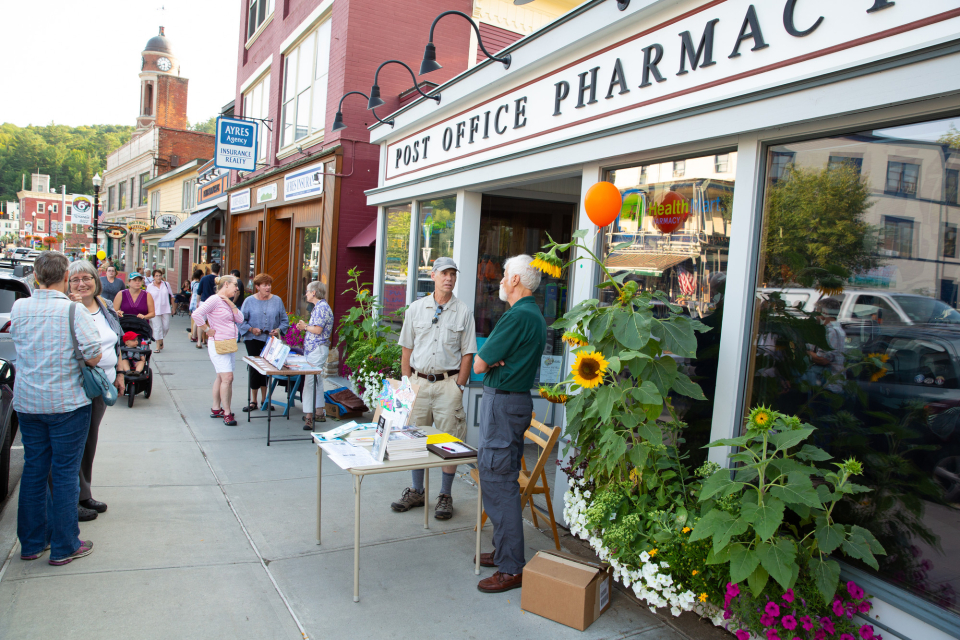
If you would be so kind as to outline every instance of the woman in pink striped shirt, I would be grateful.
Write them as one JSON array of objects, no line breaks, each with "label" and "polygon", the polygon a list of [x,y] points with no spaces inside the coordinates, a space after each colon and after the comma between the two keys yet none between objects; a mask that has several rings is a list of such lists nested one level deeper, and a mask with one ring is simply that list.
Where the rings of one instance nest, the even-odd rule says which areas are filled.
[{"label": "woman in pink striped shirt", "polygon": [[205,331],[208,338],[208,353],[217,375],[212,388],[213,404],[210,418],[222,418],[226,426],[236,426],[237,422],[230,408],[235,357],[235,352],[226,354],[217,354],[215,345],[217,341],[236,339],[238,335],[238,325],[243,322],[243,316],[231,300],[238,292],[238,285],[236,277],[229,275],[218,277],[216,282],[217,293],[198,306],[192,315],[195,325]]}]

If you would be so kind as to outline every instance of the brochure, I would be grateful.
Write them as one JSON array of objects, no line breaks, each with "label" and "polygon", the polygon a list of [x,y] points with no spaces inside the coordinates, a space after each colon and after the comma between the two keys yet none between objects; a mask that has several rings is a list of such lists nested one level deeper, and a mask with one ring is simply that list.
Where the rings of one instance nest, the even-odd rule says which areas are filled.
[{"label": "brochure", "polygon": [[383,462],[387,447],[386,446],[396,414],[391,411],[383,411],[378,420],[371,452],[372,457],[378,462]]},{"label": "brochure", "polygon": [[382,464],[382,461],[375,460],[367,450],[363,448],[342,440],[335,440],[330,443],[319,438],[320,434],[313,433],[314,439],[320,447],[327,455],[329,459],[343,469]]},{"label": "brochure", "polygon": [[355,430],[369,426],[367,425],[357,424],[354,420],[325,432],[316,434],[319,438],[328,442],[344,436]]},{"label": "brochure", "polygon": [[270,365],[279,370],[283,369],[286,359],[290,352],[290,347],[277,338],[270,337],[264,347],[261,353],[261,357],[269,363]]}]

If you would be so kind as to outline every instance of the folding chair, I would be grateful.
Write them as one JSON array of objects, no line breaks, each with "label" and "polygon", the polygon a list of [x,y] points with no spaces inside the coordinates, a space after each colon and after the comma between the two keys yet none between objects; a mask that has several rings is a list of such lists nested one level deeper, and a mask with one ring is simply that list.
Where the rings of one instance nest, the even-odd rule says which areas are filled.
[{"label": "folding chair", "polygon": [[[289,409],[295,405],[296,395],[301,386],[303,376],[298,375],[291,378],[270,376],[267,398],[261,405],[261,410],[265,410],[268,404],[278,405],[284,408],[282,415],[289,418]],[[285,401],[272,400],[272,393],[279,384],[286,387]]]},{"label": "folding chair", "polygon": [[[555,518],[553,513],[551,496],[544,467],[561,433],[561,427],[557,426],[551,428],[536,420],[534,412],[531,421],[531,427],[524,432],[524,439],[536,443],[541,449],[537,462],[532,472],[528,472],[525,459],[521,458],[522,469],[519,474],[518,481],[521,492],[521,508],[525,509],[529,502],[534,527],[539,528],[537,513],[550,522],[557,551],[561,549]],[[533,494],[544,494],[548,510],[544,511],[536,506],[533,499]],[[470,474],[479,487],[480,481],[478,469],[471,469]],[[484,510],[481,523],[481,529],[486,521],[487,515]],[[545,434],[549,437],[545,441],[540,434]]]}]

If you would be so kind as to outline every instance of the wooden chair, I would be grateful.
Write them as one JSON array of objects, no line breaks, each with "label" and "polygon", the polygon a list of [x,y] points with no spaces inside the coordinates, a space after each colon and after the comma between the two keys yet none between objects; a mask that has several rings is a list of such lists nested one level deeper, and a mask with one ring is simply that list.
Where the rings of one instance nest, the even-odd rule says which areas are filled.
[{"label": "wooden chair", "polygon": [[[536,464],[532,472],[528,472],[525,459],[521,458],[521,469],[518,480],[521,492],[521,508],[525,509],[529,503],[532,519],[535,527],[539,528],[537,513],[550,522],[557,551],[561,549],[558,532],[553,512],[550,492],[544,467],[561,433],[561,427],[557,426],[551,428],[536,420],[534,412],[531,421],[531,427],[524,432],[524,439],[535,443],[542,448]],[[534,494],[543,494],[546,500],[547,511],[540,510],[535,504],[533,498]],[[480,481],[478,469],[471,469],[470,474],[479,487]],[[481,529],[486,521],[487,515],[484,510],[481,523]],[[545,441],[540,434],[548,435]]]}]

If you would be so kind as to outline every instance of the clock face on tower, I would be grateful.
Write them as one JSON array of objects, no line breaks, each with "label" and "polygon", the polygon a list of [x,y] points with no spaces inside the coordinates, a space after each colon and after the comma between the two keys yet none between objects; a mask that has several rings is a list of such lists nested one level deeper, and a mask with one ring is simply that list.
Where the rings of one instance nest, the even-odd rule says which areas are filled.
[{"label": "clock face on tower", "polygon": [[172,65],[171,61],[165,57],[161,57],[157,62],[158,68],[162,71],[168,71],[171,69]]}]

